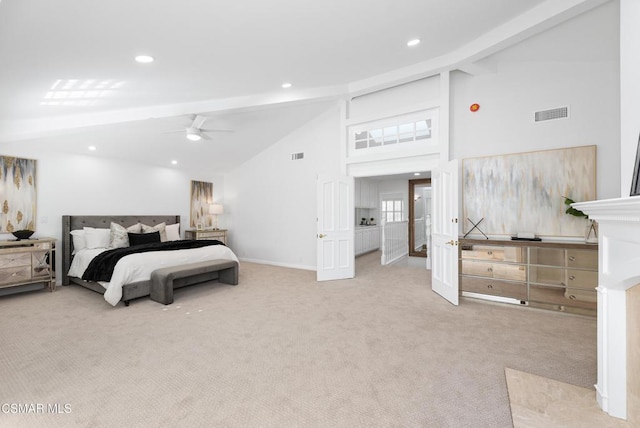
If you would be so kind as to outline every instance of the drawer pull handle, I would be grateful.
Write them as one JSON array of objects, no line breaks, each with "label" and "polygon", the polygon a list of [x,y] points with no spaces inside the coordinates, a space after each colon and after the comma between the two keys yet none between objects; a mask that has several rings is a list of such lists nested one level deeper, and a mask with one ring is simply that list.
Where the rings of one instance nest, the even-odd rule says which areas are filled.
[{"label": "drawer pull handle", "polygon": [[488,273],[489,272],[492,272],[493,271],[492,267],[491,267],[487,268]]},{"label": "drawer pull handle", "polygon": [[563,282],[559,283],[563,286],[565,286],[567,285]]},{"label": "drawer pull handle", "polygon": [[492,284],[488,284],[487,287],[487,288],[492,289],[493,287],[493,285]]},{"label": "drawer pull handle", "polygon": [[492,255],[493,254],[492,251],[487,251],[488,256],[489,255]]},{"label": "drawer pull handle", "polygon": [[575,257],[574,256],[570,256],[569,259],[571,261],[575,261]]},{"label": "drawer pull handle", "polygon": [[568,297],[572,300],[575,300],[576,299],[575,295],[571,295]]},{"label": "drawer pull handle", "polygon": [[15,272],[10,275],[13,277],[17,276],[17,273]]},{"label": "drawer pull handle", "polygon": [[570,277],[569,275],[569,280],[575,280],[575,276],[571,275]]}]

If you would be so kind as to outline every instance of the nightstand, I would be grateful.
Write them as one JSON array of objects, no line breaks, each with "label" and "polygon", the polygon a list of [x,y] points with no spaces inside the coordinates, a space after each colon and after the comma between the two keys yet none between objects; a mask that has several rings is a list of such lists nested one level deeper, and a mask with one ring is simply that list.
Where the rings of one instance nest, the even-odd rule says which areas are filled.
[{"label": "nightstand", "polygon": [[51,291],[55,291],[55,275],[54,271],[55,267],[54,258],[55,244],[56,240],[53,238],[37,238],[18,240],[0,241],[0,289],[19,286],[39,283],[45,286]]},{"label": "nightstand", "polygon": [[185,231],[185,239],[205,240],[210,239],[210,240],[214,239],[220,241],[226,245],[227,243],[227,229],[209,229],[199,230],[191,229]]}]

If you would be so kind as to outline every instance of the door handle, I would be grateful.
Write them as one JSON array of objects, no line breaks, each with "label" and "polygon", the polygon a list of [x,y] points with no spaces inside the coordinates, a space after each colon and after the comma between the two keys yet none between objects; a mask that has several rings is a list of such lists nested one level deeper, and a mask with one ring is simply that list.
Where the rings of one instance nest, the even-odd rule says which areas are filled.
[{"label": "door handle", "polygon": [[453,245],[457,245],[458,243],[457,241],[451,240],[449,241],[448,241],[444,244]]},{"label": "door handle", "polygon": [[326,236],[328,236],[324,234],[320,234],[319,233],[318,238],[322,238],[321,239],[325,237]]}]

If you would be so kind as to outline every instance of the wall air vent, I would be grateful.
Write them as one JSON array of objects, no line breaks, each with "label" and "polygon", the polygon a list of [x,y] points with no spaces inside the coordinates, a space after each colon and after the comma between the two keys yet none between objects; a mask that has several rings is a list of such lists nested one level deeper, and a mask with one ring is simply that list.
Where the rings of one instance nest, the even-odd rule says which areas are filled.
[{"label": "wall air vent", "polygon": [[550,120],[566,118],[568,117],[569,109],[567,106],[558,108],[540,111],[535,112],[535,122],[538,122]]},{"label": "wall air vent", "polygon": [[298,153],[295,153],[291,155],[292,160],[299,160],[304,158],[304,153],[302,152]]}]

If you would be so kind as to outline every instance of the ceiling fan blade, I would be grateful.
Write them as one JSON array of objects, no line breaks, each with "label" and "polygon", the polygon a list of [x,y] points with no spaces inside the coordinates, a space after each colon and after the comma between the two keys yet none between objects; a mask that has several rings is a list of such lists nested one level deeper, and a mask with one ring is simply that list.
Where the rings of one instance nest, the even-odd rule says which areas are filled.
[{"label": "ceiling fan blade", "polygon": [[210,141],[213,139],[210,136],[203,132],[201,132],[200,135],[202,138],[202,139]]},{"label": "ceiling fan blade", "polygon": [[163,134],[176,133],[180,132],[183,133],[185,132],[185,128],[180,128],[182,129],[173,130],[162,132]]},{"label": "ceiling fan blade", "polygon": [[201,131],[206,132],[230,132],[228,133],[234,132],[234,130],[228,129],[204,129],[200,128]]}]

